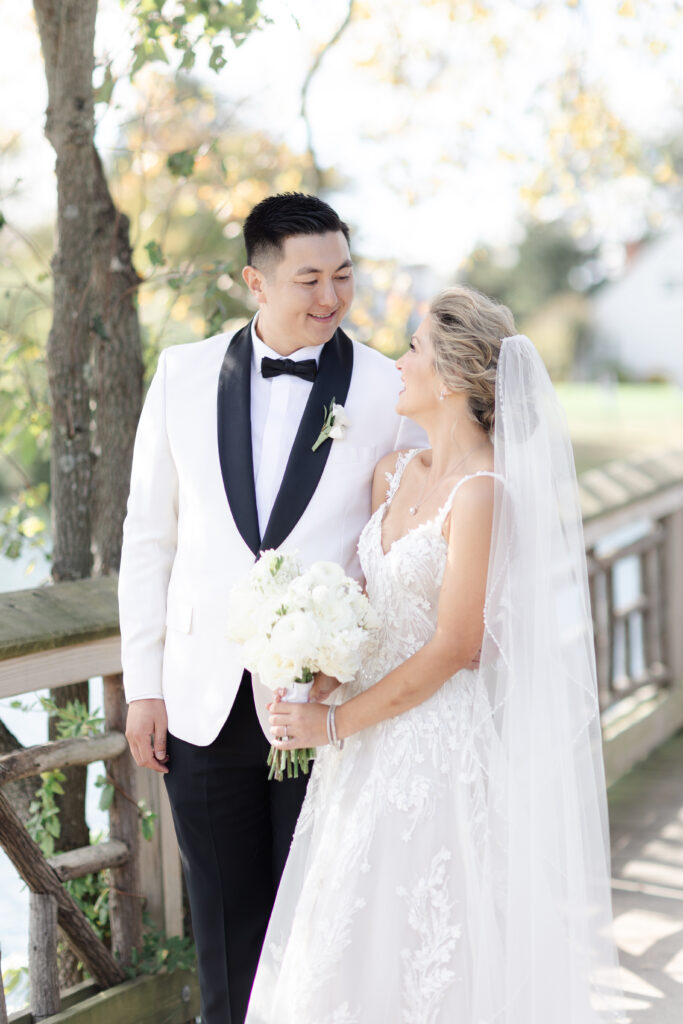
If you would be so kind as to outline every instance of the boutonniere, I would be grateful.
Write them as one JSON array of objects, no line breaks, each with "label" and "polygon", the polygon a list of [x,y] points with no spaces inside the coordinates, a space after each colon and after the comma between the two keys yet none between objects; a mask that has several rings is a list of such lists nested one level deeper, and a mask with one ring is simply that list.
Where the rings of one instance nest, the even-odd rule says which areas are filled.
[{"label": "boutonniere", "polygon": [[347,417],[343,405],[337,404],[333,396],[330,404],[329,411],[324,405],[324,419],[322,428],[317,439],[312,447],[314,453],[322,443],[329,438],[333,440],[338,439],[343,439],[345,430],[350,425],[350,421]]}]

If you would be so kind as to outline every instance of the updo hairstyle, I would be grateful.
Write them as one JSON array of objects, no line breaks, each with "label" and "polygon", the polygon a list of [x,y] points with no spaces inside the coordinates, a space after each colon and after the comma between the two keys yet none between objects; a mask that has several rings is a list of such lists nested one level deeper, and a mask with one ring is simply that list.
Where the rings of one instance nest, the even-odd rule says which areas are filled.
[{"label": "updo hairstyle", "polygon": [[434,299],[430,307],[430,335],[435,355],[434,361],[435,369],[449,391],[466,393],[471,415],[488,434],[492,433],[495,419],[496,374],[502,339],[515,334],[514,318],[509,309],[470,287],[456,286],[444,291]]}]

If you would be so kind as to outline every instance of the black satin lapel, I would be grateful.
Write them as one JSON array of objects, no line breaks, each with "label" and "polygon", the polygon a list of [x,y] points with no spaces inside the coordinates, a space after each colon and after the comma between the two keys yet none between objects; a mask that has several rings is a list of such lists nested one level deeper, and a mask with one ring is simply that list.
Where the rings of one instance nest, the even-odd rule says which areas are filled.
[{"label": "black satin lapel", "polygon": [[249,548],[256,554],[260,546],[260,538],[254,479],[251,431],[250,396],[251,390],[251,324],[248,324],[233,337],[226,352],[219,375],[217,419],[219,458],[225,491],[236,526]]},{"label": "black satin lapel", "polygon": [[329,407],[333,397],[340,406],[346,401],[353,368],[353,344],[342,330],[338,329],[332,339],[324,345],[320,356],[318,372],[307,402],[290,454],[282,481],[261,545],[262,550],[277,548],[291,532],[308,506],[322,475],[333,441],[327,440],[313,453],[312,448],[323,425],[324,407]]}]

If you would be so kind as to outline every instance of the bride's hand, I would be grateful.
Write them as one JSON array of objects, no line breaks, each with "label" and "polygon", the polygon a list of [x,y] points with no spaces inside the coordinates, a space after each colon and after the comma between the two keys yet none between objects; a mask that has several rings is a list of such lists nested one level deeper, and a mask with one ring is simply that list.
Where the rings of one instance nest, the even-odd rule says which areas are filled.
[{"label": "bride's hand", "polygon": [[[328,708],[317,703],[293,703],[275,701],[268,705],[270,728],[273,745],[279,749],[288,750],[311,747],[319,747],[328,743],[326,723]],[[287,740],[282,739],[286,734]]]},{"label": "bride's hand", "polygon": [[322,672],[315,673],[314,682],[309,695],[309,702],[320,703],[325,702],[340,684],[337,679],[329,676]]}]

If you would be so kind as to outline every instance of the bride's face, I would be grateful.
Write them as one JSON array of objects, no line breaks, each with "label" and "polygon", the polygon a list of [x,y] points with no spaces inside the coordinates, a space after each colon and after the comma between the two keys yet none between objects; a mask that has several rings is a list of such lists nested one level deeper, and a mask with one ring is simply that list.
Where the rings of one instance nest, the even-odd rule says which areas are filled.
[{"label": "bride's face", "polygon": [[429,336],[430,319],[428,315],[423,320],[411,338],[408,349],[397,361],[396,366],[400,373],[403,386],[400,392],[396,409],[398,413],[419,421],[424,414],[432,413],[439,402],[439,395],[444,385],[434,370],[434,350]]}]

